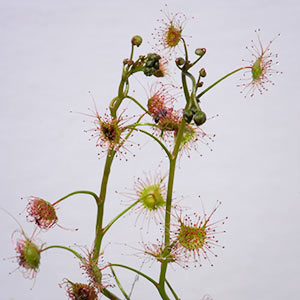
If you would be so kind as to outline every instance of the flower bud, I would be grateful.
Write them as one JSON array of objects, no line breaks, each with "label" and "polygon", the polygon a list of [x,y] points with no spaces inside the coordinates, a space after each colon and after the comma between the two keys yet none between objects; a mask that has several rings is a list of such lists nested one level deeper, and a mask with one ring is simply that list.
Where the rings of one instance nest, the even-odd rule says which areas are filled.
[{"label": "flower bud", "polygon": [[189,123],[190,123],[193,117],[193,112],[191,110],[187,109],[188,110],[184,110],[183,116],[186,122]]},{"label": "flower bud", "polygon": [[206,53],[206,49],[204,48],[198,48],[195,50],[195,54],[201,57]]},{"label": "flower bud", "polygon": [[181,66],[185,64],[185,62],[184,58],[180,57],[178,58],[176,58],[175,62],[177,66]]},{"label": "flower bud", "polygon": [[[159,61],[161,58],[161,56],[155,53],[149,53],[146,58],[145,60],[145,64],[144,73],[146,76],[151,76],[155,74],[160,68]],[[159,75],[158,73],[157,75]]]},{"label": "flower bud", "polygon": [[199,126],[205,123],[206,119],[206,117],[205,113],[201,111],[197,111],[194,116],[194,121],[197,126]]},{"label": "flower bud", "polygon": [[34,270],[37,270],[39,266],[40,262],[40,252],[38,248],[34,243],[27,239],[24,246],[24,261],[28,267]]},{"label": "flower bud", "polygon": [[48,202],[41,198],[32,196],[29,201],[27,205],[27,210],[28,214],[27,218],[29,221],[33,221],[39,227],[46,230],[49,229],[54,226],[57,222],[57,217],[55,208],[55,204],[52,205],[52,204]]},{"label": "flower bud", "polygon": [[204,68],[202,68],[199,72],[201,77],[205,77],[207,74]]},{"label": "flower bud", "polygon": [[29,239],[25,236],[23,237],[26,239],[18,239],[16,245],[17,258],[19,266],[22,272],[26,278],[34,278],[36,275],[39,268],[40,262],[40,249]]},{"label": "flower bud", "polygon": [[135,35],[131,40],[132,45],[139,47],[142,43],[142,41],[143,41],[141,36],[137,35]]},{"label": "flower bud", "polygon": [[193,114],[194,115],[198,110],[199,112],[199,108],[195,106],[192,106],[191,110]]}]

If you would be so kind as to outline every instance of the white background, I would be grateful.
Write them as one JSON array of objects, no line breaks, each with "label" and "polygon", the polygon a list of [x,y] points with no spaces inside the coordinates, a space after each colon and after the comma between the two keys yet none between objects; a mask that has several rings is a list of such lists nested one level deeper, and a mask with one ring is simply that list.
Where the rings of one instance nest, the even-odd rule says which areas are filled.
[{"label": "white background", "polygon": [[[300,248],[299,243],[299,113],[299,25],[300,6],[298,1],[268,1],[264,0],[244,1],[226,1],[169,1],[169,11],[185,13],[188,19],[184,32],[190,45],[191,52],[198,47],[207,47],[207,52],[201,63],[207,70],[206,86],[241,65],[250,56],[245,48],[255,36],[254,29],[261,28],[261,38],[265,44],[280,32],[282,36],[274,41],[272,51],[279,54],[281,75],[273,78],[275,85],[266,93],[245,100],[236,86],[241,75],[236,75],[210,91],[204,99],[202,106],[208,116],[220,115],[202,127],[208,132],[217,134],[211,151],[201,143],[190,159],[182,157],[175,184],[175,195],[183,205],[201,213],[199,194],[208,212],[218,199],[223,202],[216,215],[216,219],[228,216],[227,233],[219,238],[227,248],[217,251],[219,258],[213,259],[214,268],[207,264],[200,268],[185,270],[178,267],[168,269],[168,278],[183,300],[199,300],[207,293],[215,300],[259,300],[299,299],[300,290],[299,285]],[[1,205],[19,220],[29,235],[33,227],[25,222],[25,213],[19,215],[26,203],[22,196],[39,196],[51,202],[72,191],[82,189],[98,190],[104,159],[98,160],[95,145],[83,131],[92,127],[92,119],[69,110],[85,113],[94,105],[87,91],[92,91],[99,112],[104,112],[110,100],[116,95],[123,59],[129,56],[131,36],[141,34],[145,41],[136,53],[143,54],[151,52],[151,33],[158,24],[155,20],[162,17],[160,9],[164,7],[161,1],[77,1],[0,0],[0,7],[0,116],[1,154],[0,159],[1,181]],[[66,299],[65,291],[57,286],[65,276],[75,281],[84,281],[76,260],[68,253],[53,249],[43,254],[39,273],[35,282],[24,279],[18,270],[9,275],[18,265],[10,260],[1,261],[0,276],[1,300]],[[152,141],[147,143],[142,139],[142,149],[133,148],[136,158],[129,155],[129,162],[115,160],[108,190],[105,222],[126,206],[120,202],[128,199],[113,192],[132,189],[134,177],[157,168],[164,155]],[[58,212],[60,224],[70,228],[80,227],[79,232],[65,231],[57,227],[51,231],[39,235],[38,240],[53,244],[92,246],[95,218],[95,203],[87,196],[71,198],[62,203]],[[139,233],[140,225],[134,227],[136,216],[132,215],[119,221],[104,240],[104,255],[106,260],[117,263],[124,262],[139,269],[142,260],[134,254],[138,251],[123,245],[127,243],[138,249],[140,239],[154,241],[158,231],[151,223],[149,229],[150,234]],[[7,214],[1,212],[1,237],[0,258],[6,258],[16,255],[9,236],[18,226]],[[144,280],[140,278],[131,299],[159,299],[157,292]],[[132,79],[131,85],[142,102],[146,103],[147,96],[137,79]],[[116,269],[126,289],[130,288],[134,275],[126,271]],[[142,271],[157,278],[158,266],[154,263],[150,269],[146,264]],[[136,75],[146,90],[149,86],[142,75]],[[161,174],[167,173],[167,164],[163,163]],[[135,108],[130,104],[128,111]],[[178,105],[183,103],[180,97]]]}]

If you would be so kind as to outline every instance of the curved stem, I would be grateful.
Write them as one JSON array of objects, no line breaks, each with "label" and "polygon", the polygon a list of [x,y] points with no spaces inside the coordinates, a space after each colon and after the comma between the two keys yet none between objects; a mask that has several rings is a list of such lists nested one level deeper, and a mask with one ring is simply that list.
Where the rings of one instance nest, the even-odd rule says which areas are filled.
[{"label": "curved stem", "polygon": [[131,49],[130,60],[134,59],[133,58],[134,49],[134,45],[132,43],[131,45]]},{"label": "curved stem", "polygon": [[191,68],[204,56],[199,56],[194,62],[189,65],[189,68]]},{"label": "curved stem", "polygon": [[198,93],[197,98],[200,98],[201,97],[212,88],[222,81],[228,77],[241,70],[246,69],[251,67],[242,67],[240,68],[239,68],[229,73],[218,80],[203,91],[199,94]]},{"label": "curved stem", "polygon": [[120,282],[113,269],[111,265],[110,264],[110,268],[112,273],[119,288],[122,293],[126,299],[126,300],[130,300],[129,296],[126,293]]},{"label": "curved stem", "polygon": [[190,96],[189,93],[186,80],[186,76],[183,71],[181,74],[181,76],[183,87],[184,92],[186,100],[187,100],[187,103],[189,103]]},{"label": "curved stem", "polygon": [[66,250],[70,252],[75,255],[75,256],[81,260],[82,260],[82,256],[79,253],[72,249],[68,247],[59,245],[51,245],[53,246],[49,246],[41,250],[40,252],[46,251],[46,250],[54,248],[58,248]]},{"label": "curved stem", "polygon": [[146,113],[150,115],[151,115],[147,109],[142,105],[134,98],[132,96],[128,96],[127,94],[126,98],[130,99],[135,103]]},{"label": "curved stem", "polygon": [[173,295],[176,300],[181,300],[179,298],[170,284],[167,279],[165,279],[166,283]]},{"label": "curved stem", "polygon": [[[96,236],[94,244],[94,259],[97,259],[99,255],[100,250],[103,237],[108,228],[103,228],[103,222],[104,206],[106,195],[107,185],[112,163],[116,153],[117,152],[113,149],[108,152],[104,169],[101,186],[99,198],[97,211],[96,234]],[[131,129],[124,139],[124,140],[121,145],[127,140],[133,131],[135,129]],[[141,115],[137,122],[139,122],[143,117],[144,115],[145,114]]]},{"label": "curved stem", "polygon": [[78,194],[87,194],[92,195],[95,199],[97,203],[98,201],[98,197],[94,192],[83,190],[78,190],[80,191],[76,191],[69,194],[61,198],[52,204],[53,206],[66,199],[71,196]]},{"label": "curved stem", "polygon": [[116,296],[111,292],[105,288],[101,291],[102,293],[102,294],[106,296],[108,298],[112,300],[121,300],[120,298]]},{"label": "curved stem", "polygon": [[[102,232],[103,236],[113,224],[122,216],[138,203],[142,200],[140,199],[139,199],[133,203],[133,204],[128,207],[123,211],[119,214],[104,227]],[[148,196],[150,195],[145,195]]]},{"label": "curved stem", "polygon": [[137,123],[139,122],[136,123],[128,126],[128,128],[136,129],[138,126],[147,126],[159,128],[161,127],[157,124],[151,123]]},{"label": "curved stem", "polygon": [[125,265],[117,264],[110,264],[110,266],[115,266],[124,268],[132,271],[140,275],[152,283],[157,289],[163,300],[170,300],[165,291],[159,284],[150,277],[146,275],[140,271],[137,270],[133,268],[129,267]]},{"label": "curved stem", "polygon": [[199,107],[199,105],[197,101],[196,100],[196,91],[197,87],[196,85],[196,81],[193,75],[186,71],[182,70],[183,73],[191,79],[193,88],[192,87],[192,91],[189,99],[189,105],[191,106],[193,100],[193,104],[195,107]]},{"label": "curved stem", "polygon": [[[111,107],[110,106],[111,116],[115,119],[116,117],[116,113],[122,101],[125,97],[127,93],[129,88],[128,79],[128,74],[127,72],[123,70],[121,81],[119,86],[117,99],[116,99]],[[126,83],[125,92],[124,90],[124,86]]]},{"label": "curved stem", "polygon": [[185,59],[187,65],[188,63],[188,52],[186,43],[184,39],[185,38],[181,38],[182,42],[183,40],[185,55]]},{"label": "curved stem", "polygon": [[150,277],[140,271],[133,268],[129,267],[125,265],[119,264],[109,264],[109,266],[118,267],[124,268],[132,271],[138,274],[143,277],[149,281],[153,284],[154,284],[157,289],[158,287],[158,286],[157,282]]},{"label": "curved stem", "polygon": [[155,140],[163,149],[166,153],[169,159],[172,159],[172,157],[169,151],[163,143],[157,138],[150,133],[141,129],[136,129],[134,130],[139,131],[149,136]]}]

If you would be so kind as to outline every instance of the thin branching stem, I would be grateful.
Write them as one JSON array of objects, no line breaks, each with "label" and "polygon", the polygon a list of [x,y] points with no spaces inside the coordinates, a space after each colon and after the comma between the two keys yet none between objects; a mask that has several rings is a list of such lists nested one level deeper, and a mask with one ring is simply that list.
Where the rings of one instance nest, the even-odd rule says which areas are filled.
[{"label": "thin branching stem", "polygon": [[240,68],[239,68],[227,74],[215,82],[203,91],[197,95],[197,98],[200,98],[201,97],[207,92],[219,83],[225,79],[239,71],[244,70],[242,69],[250,68],[248,67],[242,67]]},{"label": "thin branching stem", "polygon": [[54,248],[57,248],[66,250],[70,252],[75,255],[75,256],[81,260],[83,259],[81,255],[76,251],[68,247],[60,245],[53,245],[49,246],[41,250],[41,252]]},{"label": "thin branching stem", "polygon": [[171,154],[165,145],[156,137],[150,133],[144,130],[140,129],[135,129],[135,130],[143,133],[149,136],[153,139],[160,145],[167,155],[169,159],[172,159],[172,155]]},{"label": "thin branching stem", "polygon": [[126,293],[117,276],[115,272],[114,271],[113,267],[110,264],[110,268],[112,273],[119,288],[123,295],[126,299],[126,300],[130,300],[129,296]]},{"label": "thin branching stem", "polygon": [[71,196],[78,194],[87,194],[93,196],[96,201],[97,202],[98,202],[98,198],[97,194],[96,194],[93,192],[85,190],[81,190],[77,191],[70,193],[67,195],[61,198],[52,204],[53,205],[55,205],[64,200],[70,197]]},{"label": "thin branching stem", "polygon": [[143,111],[149,115],[151,115],[149,111],[137,100],[133,97],[128,95],[125,97],[131,100],[140,107]]},{"label": "thin branching stem", "polygon": [[102,291],[102,294],[106,296],[108,298],[112,300],[121,300],[120,298],[115,295],[106,288],[105,287]]},{"label": "thin branching stem", "polygon": [[165,280],[168,287],[172,293],[174,297],[176,300],[181,300],[179,298],[170,284],[166,278]]}]

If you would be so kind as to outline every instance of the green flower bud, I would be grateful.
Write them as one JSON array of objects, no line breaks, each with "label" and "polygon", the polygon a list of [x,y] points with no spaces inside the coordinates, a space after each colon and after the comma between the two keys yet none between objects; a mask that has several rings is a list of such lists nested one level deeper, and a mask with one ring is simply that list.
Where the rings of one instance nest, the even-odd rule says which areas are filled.
[{"label": "green flower bud", "polygon": [[142,43],[143,40],[141,36],[137,35],[135,35],[131,40],[132,45],[139,47]]},{"label": "green flower bud", "polygon": [[161,56],[157,54],[153,53],[149,53],[146,58],[145,60],[145,64],[144,73],[146,76],[151,76],[156,74],[156,76],[162,75],[158,72],[160,69],[159,61],[161,58]]},{"label": "green flower bud", "polygon": [[24,254],[24,263],[31,269],[36,271],[38,269],[40,262],[40,252],[37,246],[28,239],[26,239],[23,251],[24,251],[23,256]]},{"label": "green flower bud", "polygon": [[252,77],[254,81],[258,80],[263,72],[263,68],[261,66],[262,59],[260,58],[258,58],[255,62],[252,67]]},{"label": "green flower bud", "polygon": [[204,68],[202,68],[199,72],[201,77],[206,77],[207,74]]},{"label": "green flower bud", "polygon": [[185,64],[185,62],[184,58],[180,57],[178,58],[176,58],[175,62],[177,66],[181,66]]},{"label": "green flower bud", "polygon": [[197,111],[194,116],[194,121],[197,126],[199,126],[205,123],[206,119],[206,117],[205,113],[201,111]]},{"label": "green flower bud", "polygon": [[194,105],[191,109],[191,110],[193,114],[194,115],[198,110],[199,112],[199,108],[195,106]]},{"label": "green flower bud", "polygon": [[195,50],[195,54],[201,57],[206,53],[206,49],[204,48],[198,48]]},{"label": "green flower bud", "polygon": [[188,110],[184,110],[183,116],[186,122],[189,123],[190,123],[193,117],[193,113],[192,110],[186,109]]}]

